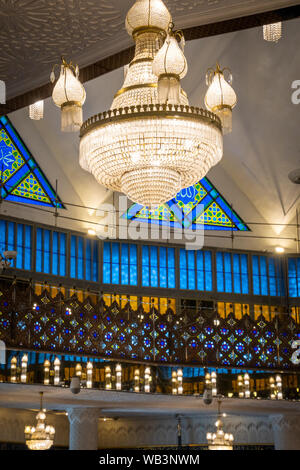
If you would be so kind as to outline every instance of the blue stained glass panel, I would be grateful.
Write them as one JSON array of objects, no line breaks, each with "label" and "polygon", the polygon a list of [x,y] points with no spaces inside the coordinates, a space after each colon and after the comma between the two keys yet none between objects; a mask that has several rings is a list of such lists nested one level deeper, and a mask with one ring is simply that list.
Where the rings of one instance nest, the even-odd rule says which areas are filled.
[{"label": "blue stained glass panel", "polygon": [[289,291],[289,295],[294,298],[296,297],[300,297],[300,258],[289,258],[288,261],[288,269]]}]

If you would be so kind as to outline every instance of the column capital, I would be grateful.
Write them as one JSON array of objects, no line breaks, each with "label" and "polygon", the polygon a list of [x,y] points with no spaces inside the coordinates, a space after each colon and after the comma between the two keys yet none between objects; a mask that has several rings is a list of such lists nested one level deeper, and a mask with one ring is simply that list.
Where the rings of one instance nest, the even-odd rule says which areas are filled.
[{"label": "column capital", "polygon": [[70,439],[69,450],[98,450],[98,419],[100,414],[100,410],[96,408],[87,408],[89,407],[81,408],[83,407],[78,408],[72,407],[74,408],[67,408],[68,417],[70,425]]},{"label": "column capital", "polygon": [[85,407],[85,408],[80,407],[80,408],[73,407],[71,408],[67,408],[66,410],[68,414],[68,417],[70,424],[77,422],[79,423],[88,421],[94,422],[92,421],[98,420],[101,414],[101,410],[100,410],[96,408]]}]

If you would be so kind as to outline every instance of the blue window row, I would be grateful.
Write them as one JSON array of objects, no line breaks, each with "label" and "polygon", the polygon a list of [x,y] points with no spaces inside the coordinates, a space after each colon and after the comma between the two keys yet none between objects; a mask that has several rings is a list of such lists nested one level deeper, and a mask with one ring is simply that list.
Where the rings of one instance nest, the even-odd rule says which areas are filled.
[{"label": "blue window row", "polygon": [[245,254],[236,254],[225,252],[216,252],[216,267],[217,287],[217,291],[220,292],[242,294],[249,294],[248,269],[248,256]]},{"label": "blue window row", "polygon": [[12,266],[18,269],[31,270],[32,268],[31,254],[32,238],[32,227],[24,224],[0,220],[0,252],[2,255],[4,251],[17,251],[18,253],[17,259],[12,262]]},{"label": "blue window row", "polygon": [[295,297],[300,297],[300,258],[289,258],[288,263],[288,267],[289,289],[289,296],[294,298]]},{"label": "blue window row", "polygon": [[180,269],[180,288],[183,289],[203,291],[213,291],[212,259],[212,253],[209,251],[197,251],[180,249],[179,259]]},{"label": "blue window row", "polygon": [[[249,274],[249,263],[251,263],[252,273],[253,294],[263,296],[285,296],[285,276],[282,258],[259,255],[252,255],[224,252],[216,252],[214,261],[212,250],[187,250],[180,248],[177,253],[175,248],[150,245],[142,245],[141,250],[141,286],[146,287],[191,290],[211,293],[215,289],[218,293],[250,294]],[[33,229],[31,225],[0,219],[0,253],[10,250],[18,252],[17,259],[12,262],[12,266],[18,269],[31,270],[42,273],[95,282],[99,282],[99,254],[100,244],[98,240],[66,233],[54,230],[37,227],[35,242],[33,238]],[[139,286],[138,276],[139,266],[138,245],[129,243],[103,242],[103,262],[102,267],[103,283],[128,286]],[[300,257],[289,257],[287,269],[289,296],[293,298],[300,297]],[[213,285],[213,271],[216,271],[216,286]],[[31,261],[35,259],[35,266]],[[33,254],[33,245],[36,250]],[[179,256],[178,262],[175,256]]]},{"label": "blue window row", "polygon": [[142,246],[142,286],[147,287],[176,288],[175,267],[175,249],[171,248],[151,246]]},{"label": "blue window row", "polygon": [[137,246],[132,244],[104,242],[103,251],[103,284],[115,284],[137,286],[138,284],[138,271],[137,267],[138,263],[137,256]]},{"label": "blue window row", "polygon": [[284,295],[284,276],[282,263],[280,258],[276,258],[263,256],[253,255],[252,258],[253,284],[253,295],[280,296]]},{"label": "blue window row", "polygon": [[51,274],[55,275],[66,276],[66,234],[64,233],[41,228],[37,228],[36,235],[36,271],[38,272]]}]

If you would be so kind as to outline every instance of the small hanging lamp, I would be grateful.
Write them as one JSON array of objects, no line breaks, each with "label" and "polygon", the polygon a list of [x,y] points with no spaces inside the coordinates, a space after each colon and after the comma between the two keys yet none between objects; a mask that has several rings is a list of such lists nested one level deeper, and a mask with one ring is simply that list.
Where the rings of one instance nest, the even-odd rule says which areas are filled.
[{"label": "small hanging lamp", "polygon": [[29,106],[29,118],[33,120],[39,120],[43,119],[44,115],[44,101],[42,100],[40,100],[34,103]]},{"label": "small hanging lamp", "polygon": [[[52,96],[54,103],[61,108],[61,130],[64,132],[76,132],[80,130],[83,122],[83,118],[82,107],[86,99],[86,93],[84,88],[79,79],[79,69],[77,64],[76,68],[70,61],[69,65],[62,57],[62,63],[60,71],[60,75],[54,88]],[[49,78],[53,84],[55,80],[55,65]]]},{"label": "small hanging lamp", "polygon": [[282,35],[282,25],[281,21],[276,23],[265,25],[263,27],[263,36],[265,41],[278,43],[277,42],[281,39]]},{"label": "small hanging lamp", "polygon": [[[158,77],[158,99],[160,104],[169,104],[180,105],[180,93],[181,91],[180,80],[186,76],[188,69],[187,62],[183,52],[184,42],[184,37],[182,32],[178,31],[174,33],[173,30],[174,24],[170,23],[167,37],[163,45],[154,58],[152,69],[154,74]],[[180,48],[178,40],[180,42],[183,48]]]},{"label": "small hanging lamp", "polygon": [[[232,74],[228,68],[221,69],[218,63],[215,69],[208,69],[206,77],[206,82],[209,87],[205,97],[205,105],[208,110],[218,115],[222,122],[223,134],[227,134],[232,132],[232,111],[237,102],[237,97],[231,85],[232,83]],[[228,77],[226,80],[224,74],[228,72]]]}]

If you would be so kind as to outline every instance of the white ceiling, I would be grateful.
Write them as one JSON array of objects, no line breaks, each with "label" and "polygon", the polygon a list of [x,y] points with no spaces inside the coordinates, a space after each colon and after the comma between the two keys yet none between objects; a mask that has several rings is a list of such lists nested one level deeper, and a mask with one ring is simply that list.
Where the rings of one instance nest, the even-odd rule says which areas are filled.
[{"label": "white ceiling", "polygon": [[[37,1],[27,0],[6,0],[1,2],[0,15],[0,40],[1,44],[0,63],[0,79],[6,81],[8,98],[15,96],[48,82],[52,66],[59,61],[62,54],[83,66],[88,65],[130,46],[132,41],[127,34],[124,27],[125,16],[134,0],[41,0]],[[173,16],[176,27],[181,28],[200,25],[271,10],[297,4],[297,1],[289,0],[165,0]]]}]

